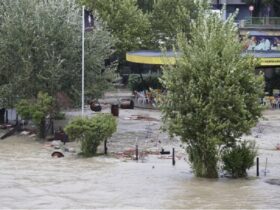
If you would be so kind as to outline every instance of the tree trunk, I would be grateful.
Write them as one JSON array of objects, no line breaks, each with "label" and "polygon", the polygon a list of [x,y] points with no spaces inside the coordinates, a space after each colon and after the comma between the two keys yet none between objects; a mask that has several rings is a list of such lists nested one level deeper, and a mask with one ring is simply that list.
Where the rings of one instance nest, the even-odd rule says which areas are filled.
[{"label": "tree trunk", "polygon": [[212,178],[218,178],[216,150],[212,148],[207,147],[203,148],[202,147],[201,145],[196,145],[198,146],[189,147],[187,151],[189,156],[189,159],[192,165],[194,172],[197,177]]},{"label": "tree trunk", "polygon": [[6,110],[7,109],[4,108],[0,109],[0,124],[4,124],[5,122],[5,114]]},{"label": "tree trunk", "polygon": [[45,139],[44,138],[46,137],[45,124],[45,118],[42,118],[40,123],[39,126],[39,138]]}]

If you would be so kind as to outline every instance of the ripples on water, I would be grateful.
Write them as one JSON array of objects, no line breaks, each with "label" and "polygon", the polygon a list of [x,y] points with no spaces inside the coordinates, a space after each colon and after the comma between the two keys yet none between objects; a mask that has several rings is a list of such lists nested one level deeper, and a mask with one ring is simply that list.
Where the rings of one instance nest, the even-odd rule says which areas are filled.
[{"label": "ripples on water", "polygon": [[[194,178],[187,163],[182,160],[177,162],[174,168],[171,164],[171,160],[161,160],[151,155],[145,163],[129,161],[125,162],[111,158],[100,157],[90,158],[78,158],[74,155],[68,155],[64,158],[56,159],[50,157],[50,151],[40,143],[26,137],[22,138],[14,137],[0,142],[0,207],[10,209],[36,209],[111,208],[219,208],[227,209],[238,208],[279,208],[280,202],[279,186],[270,185],[264,182],[264,177],[257,179],[241,179],[235,180],[223,178],[214,180]],[[250,173],[254,177],[254,168]]]}]

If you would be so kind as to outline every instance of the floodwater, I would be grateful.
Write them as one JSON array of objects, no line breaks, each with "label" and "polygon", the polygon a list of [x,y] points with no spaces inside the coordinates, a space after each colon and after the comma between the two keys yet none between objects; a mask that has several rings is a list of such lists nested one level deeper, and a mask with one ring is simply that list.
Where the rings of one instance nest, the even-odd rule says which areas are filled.
[{"label": "floodwater", "polygon": [[[114,208],[121,209],[184,209],[189,208],[234,209],[279,209],[280,203],[280,186],[268,184],[266,180],[273,178],[280,179],[280,152],[267,145],[277,142],[277,131],[280,127],[279,120],[272,117],[272,120],[267,120],[263,122],[264,129],[256,139],[261,142],[259,151],[261,176],[257,179],[254,166],[249,172],[249,179],[230,179],[226,178],[210,179],[194,178],[188,163],[183,159],[176,159],[176,165],[172,166],[172,159],[161,159],[156,155],[150,155],[143,161],[135,161],[102,156],[90,158],[80,158],[75,154],[68,154],[63,158],[50,158],[50,148],[46,147],[44,143],[37,141],[30,137],[16,136],[0,141],[0,209],[82,209],[105,208],[110,209]],[[268,158],[267,171],[266,177],[263,172],[266,158]],[[268,144],[263,143],[267,137],[273,140]]]}]

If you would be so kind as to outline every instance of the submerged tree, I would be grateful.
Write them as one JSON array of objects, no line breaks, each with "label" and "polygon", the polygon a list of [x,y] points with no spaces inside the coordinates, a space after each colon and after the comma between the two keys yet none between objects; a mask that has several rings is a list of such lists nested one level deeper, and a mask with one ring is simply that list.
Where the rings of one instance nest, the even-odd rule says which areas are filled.
[{"label": "submerged tree", "polygon": [[75,140],[80,141],[81,145],[81,151],[83,156],[89,157],[95,155],[98,147],[102,141],[107,141],[117,129],[117,122],[115,118],[110,114],[99,114],[91,118],[75,118],[66,126],[65,130],[71,140]]},{"label": "submerged tree", "polygon": [[53,112],[54,105],[53,102],[53,98],[46,93],[40,92],[39,91],[37,98],[32,100],[28,100],[24,99],[20,100],[18,104],[16,106],[17,113],[24,119],[29,119],[33,121],[37,127],[39,135],[39,139],[40,138],[44,139],[46,135],[46,121],[47,115],[50,119]]},{"label": "submerged tree", "polygon": [[234,25],[233,16],[228,19],[224,22],[216,15],[200,9],[197,20],[191,25],[191,39],[187,39],[181,33],[178,40],[178,49],[179,54],[176,65],[164,68],[163,83],[168,91],[164,101],[161,106],[166,124],[170,134],[181,136],[182,141],[187,143],[187,151],[191,164],[196,176],[214,178],[218,176],[217,165],[219,150],[222,146],[226,148],[235,145],[238,138],[249,131],[256,123],[261,115],[261,108],[258,102],[259,97],[263,91],[263,77],[255,75],[255,67],[258,61],[252,57],[246,56],[242,56],[242,45],[239,40],[236,26]]}]

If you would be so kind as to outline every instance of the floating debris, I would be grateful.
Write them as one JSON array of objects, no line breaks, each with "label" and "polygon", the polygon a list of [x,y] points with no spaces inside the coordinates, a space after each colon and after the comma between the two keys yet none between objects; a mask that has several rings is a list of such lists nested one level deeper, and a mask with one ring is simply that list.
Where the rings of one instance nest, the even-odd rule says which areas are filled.
[{"label": "floating debris", "polygon": [[30,135],[31,132],[27,131],[23,131],[19,134],[24,135]]},{"label": "floating debris", "polygon": [[54,151],[51,155],[52,157],[59,158],[64,157],[64,154],[62,152],[58,151]]},{"label": "floating debris", "polygon": [[137,115],[131,115],[130,117],[126,117],[125,119],[130,120],[139,120],[154,121],[161,121],[159,120],[158,119],[147,116]]},{"label": "floating debris", "polygon": [[162,147],[162,149],[160,153],[162,155],[170,155],[170,151],[165,151]]},{"label": "floating debris", "polygon": [[264,181],[267,183],[273,185],[280,185],[280,179],[269,179]]}]

